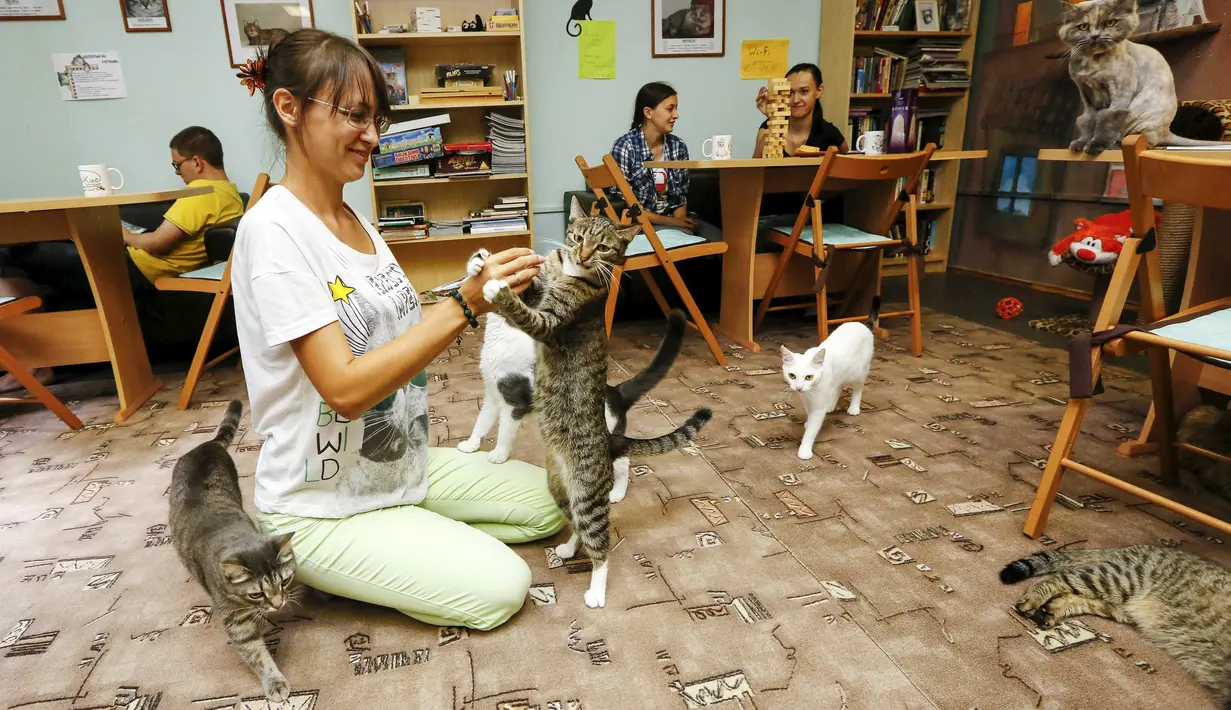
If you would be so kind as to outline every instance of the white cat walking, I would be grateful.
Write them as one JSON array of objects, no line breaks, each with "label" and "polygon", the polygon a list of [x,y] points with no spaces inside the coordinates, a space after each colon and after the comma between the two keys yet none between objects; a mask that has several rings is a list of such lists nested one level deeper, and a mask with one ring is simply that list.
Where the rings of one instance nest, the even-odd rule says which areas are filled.
[{"label": "white cat walking", "polygon": [[805,429],[798,451],[798,458],[806,460],[813,458],[813,447],[827,413],[834,410],[845,387],[851,387],[850,405],[847,414],[859,415],[863,387],[869,371],[874,348],[874,331],[880,305],[880,297],[876,296],[867,323],[847,322],[835,329],[825,341],[803,353],[794,353],[785,346],[781,347],[784,379],[791,388],[799,394],[807,413]]}]

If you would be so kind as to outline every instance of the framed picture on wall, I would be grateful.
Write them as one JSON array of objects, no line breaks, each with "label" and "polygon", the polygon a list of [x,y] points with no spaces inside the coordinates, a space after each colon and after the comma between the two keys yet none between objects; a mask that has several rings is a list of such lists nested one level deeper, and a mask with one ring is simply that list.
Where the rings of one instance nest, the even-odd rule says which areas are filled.
[{"label": "framed picture on wall", "polygon": [[651,12],[653,41],[652,57],[725,56],[725,12],[726,0],[651,0],[652,5]]},{"label": "framed picture on wall", "polygon": [[229,54],[232,67],[239,67],[246,62],[257,58],[258,54],[276,40],[295,30],[314,26],[312,0],[221,0],[222,9]]},{"label": "framed picture on wall", "polygon": [[2,0],[0,4],[0,21],[9,20],[62,20],[66,19],[63,0]]},{"label": "framed picture on wall", "polygon": [[171,32],[171,26],[167,4],[167,0],[119,0],[124,17],[126,32]]}]

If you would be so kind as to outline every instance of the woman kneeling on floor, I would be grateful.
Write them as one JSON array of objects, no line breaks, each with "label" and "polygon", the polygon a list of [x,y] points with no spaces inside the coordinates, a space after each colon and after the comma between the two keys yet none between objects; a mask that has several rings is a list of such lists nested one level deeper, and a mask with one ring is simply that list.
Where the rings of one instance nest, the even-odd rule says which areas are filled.
[{"label": "woman kneeling on floor", "polygon": [[491,256],[479,277],[468,280],[458,289],[469,310],[451,298],[423,312],[413,287],[373,226],[343,203],[343,185],[362,178],[390,110],[381,66],[351,40],[312,28],[295,32],[270,47],[261,78],[266,119],[286,148],[286,176],[245,215],[239,227],[232,263],[236,319],[255,432],[265,438],[256,467],[255,503],[264,533],[292,533],[300,581],[326,592],[391,607],[426,623],[488,629],[501,625],[522,607],[531,581],[529,567],[507,545],[551,536],[564,522],[547,486],[545,470],[522,462],[490,465],[484,456],[429,446],[426,367],[451,345],[478,314],[491,310],[479,287],[491,279],[505,279],[518,293],[527,287],[543,260],[528,249],[513,249]]}]

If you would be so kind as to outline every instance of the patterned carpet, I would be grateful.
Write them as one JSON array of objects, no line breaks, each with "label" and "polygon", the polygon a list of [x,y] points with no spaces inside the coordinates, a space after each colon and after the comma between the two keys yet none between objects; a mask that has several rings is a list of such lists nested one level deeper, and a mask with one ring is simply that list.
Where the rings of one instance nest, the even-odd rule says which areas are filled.
[{"label": "patterned carpet", "polygon": [[[560,563],[545,551],[562,537],[518,549],[533,570],[535,586],[523,610],[507,625],[489,634],[425,626],[395,612],[338,599],[317,600],[279,617],[267,640],[295,693],[285,708],[396,708],[435,710],[784,709],[1214,707],[1209,695],[1133,630],[1103,619],[1085,618],[1060,632],[1038,635],[1010,611],[1021,588],[1004,588],[995,576],[1004,562],[1051,545],[1166,544],[1227,561],[1226,546],[1191,524],[1072,474],[1063,487],[1071,505],[1054,510],[1047,540],[1034,543],[1020,534],[1024,516],[1066,398],[1066,353],[940,314],[927,315],[924,358],[905,353],[906,331],[899,321],[879,347],[861,416],[831,415],[809,463],[795,458],[803,410],[780,379],[777,341],[802,350],[811,326],[768,331],[760,355],[732,349],[730,368],[717,368],[694,334],[668,380],[630,417],[634,434],[662,433],[700,405],[716,410],[695,449],[637,462],[628,497],[613,512],[617,534],[606,610],[589,610],[581,599],[588,582],[585,562]],[[211,434],[228,398],[244,394],[239,371],[227,366],[206,376],[193,409],[178,412],[174,385],[125,425],[109,424],[116,400],[98,382],[58,387],[89,427],[73,434],[42,409],[0,409],[0,657],[0,707],[46,710],[268,708],[257,684],[212,622],[208,600],[180,565],[167,538],[165,496],[174,459]],[[1147,408],[1146,383],[1131,372],[1112,370],[1075,455],[1137,480],[1150,479],[1153,460],[1120,460],[1112,447],[1137,430]],[[433,436],[437,445],[454,445],[469,432],[479,406],[478,335],[471,335],[432,366]],[[658,343],[662,323],[617,328],[613,342],[612,381],[641,369]],[[241,472],[252,470],[261,442],[245,431],[233,447]],[[514,455],[542,460],[530,427]]]}]

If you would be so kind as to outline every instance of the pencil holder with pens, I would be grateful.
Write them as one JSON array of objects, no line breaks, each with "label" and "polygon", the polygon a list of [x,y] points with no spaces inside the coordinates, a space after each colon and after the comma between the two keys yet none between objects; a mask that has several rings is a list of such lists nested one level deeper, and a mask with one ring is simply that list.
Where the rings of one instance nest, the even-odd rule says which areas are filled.
[{"label": "pencil holder with pens", "polygon": [[503,97],[505,101],[514,101],[519,99],[518,91],[517,74],[516,70],[508,70],[504,72],[504,86]]}]

